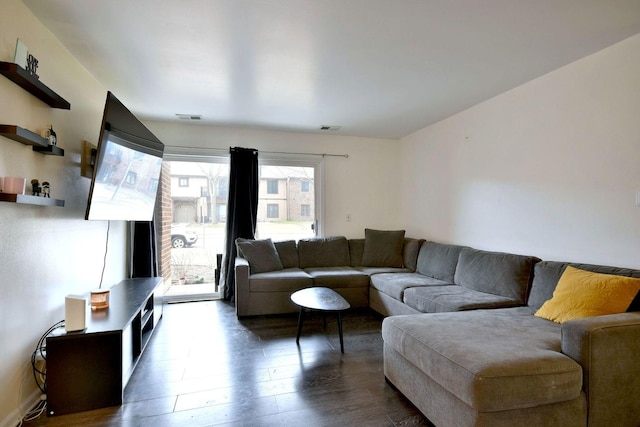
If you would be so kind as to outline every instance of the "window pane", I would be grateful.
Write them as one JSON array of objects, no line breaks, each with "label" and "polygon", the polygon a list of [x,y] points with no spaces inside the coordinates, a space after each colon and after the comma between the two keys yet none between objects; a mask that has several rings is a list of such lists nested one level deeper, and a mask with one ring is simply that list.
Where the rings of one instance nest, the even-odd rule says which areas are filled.
[{"label": "window pane", "polygon": [[314,188],[315,170],[314,166],[277,165],[273,164],[260,164],[258,219],[256,238],[269,238],[276,241],[316,237],[313,226],[315,222],[315,193]]},{"label": "window pane", "polygon": [[268,204],[267,207],[267,218],[274,219],[278,219],[279,217],[279,206],[276,204]]},{"label": "window pane", "polygon": [[267,180],[267,193],[270,194],[278,194],[278,180]]}]

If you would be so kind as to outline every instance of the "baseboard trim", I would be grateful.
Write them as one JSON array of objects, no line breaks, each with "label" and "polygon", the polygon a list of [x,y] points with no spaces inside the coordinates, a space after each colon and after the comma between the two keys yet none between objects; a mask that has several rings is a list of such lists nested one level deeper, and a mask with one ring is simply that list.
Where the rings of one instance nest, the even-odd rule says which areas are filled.
[{"label": "baseboard trim", "polygon": [[39,389],[35,389],[23,402],[19,403],[19,407],[10,412],[0,423],[0,427],[13,427],[18,426],[20,422],[23,414],[25,414],[31,409],[39,402],[42,393]]}]

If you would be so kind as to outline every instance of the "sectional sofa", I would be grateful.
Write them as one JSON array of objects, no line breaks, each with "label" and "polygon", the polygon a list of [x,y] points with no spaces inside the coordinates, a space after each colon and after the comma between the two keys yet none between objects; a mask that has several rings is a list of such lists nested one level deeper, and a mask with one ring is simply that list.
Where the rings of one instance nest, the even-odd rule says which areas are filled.
[{"label": "sectional sofa", "polygon": [[341,294],[355,307],[369,306],[385,316],[382,326],[385,377],[438,426],[640,426],[640,366],[636,359],[640,353],[639,270],[541,260],[537,257],[488,251],[404,237],[404,233],[366,230],[364,239],[347,239],[341,237],[273,243],[266,241],[238,242],[240,256],[236,262],[236,302],[238,316],[292,312],[297,310],[288,299],[291,292],[309,286],[328,286]]}]

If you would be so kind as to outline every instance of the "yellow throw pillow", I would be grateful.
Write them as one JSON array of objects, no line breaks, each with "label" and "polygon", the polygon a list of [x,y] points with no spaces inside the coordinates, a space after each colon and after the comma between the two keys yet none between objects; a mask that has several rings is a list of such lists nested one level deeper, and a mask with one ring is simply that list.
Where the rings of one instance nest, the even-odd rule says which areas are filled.
[{"label": "yellow throw pillow", "polygon": [[547,300],[534,315],[559,323],[574,319],[601,315],[622,313],[626,311],[640,290],[640,279],[628,277],[597,273],[582,270],[568,266],[559,281],[551,299]]}]

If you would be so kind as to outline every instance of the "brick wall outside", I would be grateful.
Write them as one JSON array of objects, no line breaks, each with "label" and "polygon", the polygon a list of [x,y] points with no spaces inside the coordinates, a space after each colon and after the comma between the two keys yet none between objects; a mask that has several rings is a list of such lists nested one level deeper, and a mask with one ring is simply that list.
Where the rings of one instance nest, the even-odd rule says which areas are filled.
[{"label": "brick wall outside", "polygon": [[171,234],[172,212],[171,187],[171,172],[169,162],[163,162],[162,166],[160,182],[155,212],[155,216],[157,227],[159,274],[164,278],[164,283],[165,289],[169,287],[171,283]]}]

